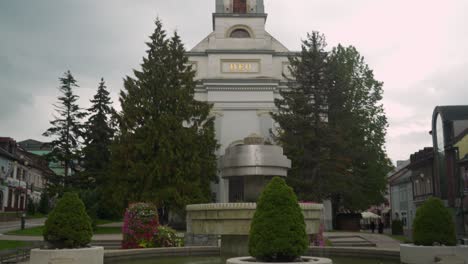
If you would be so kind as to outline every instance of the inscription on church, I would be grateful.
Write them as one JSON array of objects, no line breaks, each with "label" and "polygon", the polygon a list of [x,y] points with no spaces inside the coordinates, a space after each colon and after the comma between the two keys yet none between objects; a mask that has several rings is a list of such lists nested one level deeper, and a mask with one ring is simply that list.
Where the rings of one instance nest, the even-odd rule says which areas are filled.
[{"label": "inscription on church", "polygon": [[223,73],[256,73],[260,72],[260,65],[259,61],[224,61],[224,59],[221,63],[221,69]]}]

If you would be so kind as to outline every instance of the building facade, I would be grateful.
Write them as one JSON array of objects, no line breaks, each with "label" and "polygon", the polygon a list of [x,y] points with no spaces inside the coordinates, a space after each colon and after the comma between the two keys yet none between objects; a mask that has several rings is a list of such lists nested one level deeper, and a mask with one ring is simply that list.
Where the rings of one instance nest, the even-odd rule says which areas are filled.
[{"label": "building facade", "polygon": [[388,175],[388,180],[390,188],[390,201],[392,217],[392,220],[401,220],[403,223],[403,227],[405,235],[411,236],[412,230],[412,226],[416,210],[415,204],[413,200],[413,185],[411,180],[412,172],[409,167],[410,163],[409,161],[404,161],[399,163],[399,166]]},{"label": "building facade", "polygon": [[[267,19],[263,0],[216,0],[216,11],[213,15],[213,31],[191,50],[187,53],[190,63],[197,72],[196,77],[199,83],[196,89],[196,99],[208,102],[213,104],[213,114],[216,118],[215,125],[217,139],[221,146],[218,152],[218,156],[223,156],[227,147],[253,133],[260,135],[267,139],[270,137],[270,131],[274,125],[270,113],[275,110],[274,99],[279,97],[279,91],[286,88],[286,80],[284,76],[288,75],[289,56],[297,54],[291,52],[282,44],[266,31],[265,26]],[[217,202],[228,202],[228,182],[220,178],[220,183],[213,186]]]},{"label": "building facade", "polygon": [[28,152],[20,147],[12,138],[0,137],[0,211],[22,211],[26,210],[28,200],[38,203],[42,192],[45,187],[45,180],[47,175],[54,173],[48,167],[46,161],[39,156]]},{"label": "building facade", "polygon": [[458,106],[439,106],[434,109],[432,121],[432,133],[434,152],[434,191],[437,197],[441,198],[452,213],[455,220],[457,235],[462,237],[467,235],[465,219],[466,209],[464,208],[465,198],[465,194],[462,170],[465,168],[459,164],[460,159],[464,158],[459,155],[460,149],[464,149],[463,137],[463,133],[468,129],[468,105],[460,105]]}]

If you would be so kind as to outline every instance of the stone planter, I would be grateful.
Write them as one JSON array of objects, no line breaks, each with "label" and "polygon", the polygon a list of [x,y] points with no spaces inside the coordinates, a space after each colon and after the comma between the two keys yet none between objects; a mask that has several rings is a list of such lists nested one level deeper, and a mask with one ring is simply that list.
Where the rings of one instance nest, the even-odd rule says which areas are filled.
[{"label": "stone planter", "polygon": [[419,246],[412,244],[400,244],[400,252],[401,262],[405,264],[420,264],[435,263],[436,257],[447,256],[455,256],[459,258],[468,260],[468,246]]},{"label": "stone planter", "polygon": [[[301,262],[281,262],[284,264],[301,264],[305,263],[318,264],[332,264],[332,260],[327,258],[309,257],[307,257],[303,256]],[[252,257],[240,257],[236,258],[227,259],[226,264],[250,264],[254,263],[263,264],[279,264],[277,263],[271,263],[273,262],[268,263],[260,262],[256,262],[254,258]]]},{"label": "stone planter", "polygon": [[104,247],[89,247],[91,248],[69,249],[32,249],[30,257],[30,264],[57,264],[61,263],[74,264],[103,264],[104,260]]}]

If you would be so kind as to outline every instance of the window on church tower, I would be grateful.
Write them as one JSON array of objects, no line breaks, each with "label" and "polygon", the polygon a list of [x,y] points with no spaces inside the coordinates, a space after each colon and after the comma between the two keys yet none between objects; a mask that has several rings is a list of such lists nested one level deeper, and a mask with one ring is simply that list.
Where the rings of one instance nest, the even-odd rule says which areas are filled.
[{"label": "window on church tower", "polygon": [[232,31],[230,35],[230,38],[249,38],[251,37],[248,31],[244,29],[236,29]]},{"label": "window on church tower", "polygon": [[234,0],[233,7],[233,13],[243,14],[247,13],[247,0]]}]

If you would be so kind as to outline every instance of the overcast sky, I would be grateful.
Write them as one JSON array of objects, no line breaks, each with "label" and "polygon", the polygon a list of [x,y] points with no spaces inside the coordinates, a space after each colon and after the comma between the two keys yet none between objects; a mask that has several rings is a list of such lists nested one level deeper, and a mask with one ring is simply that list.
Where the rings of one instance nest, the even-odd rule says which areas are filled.
[{"label": "overcast sky", "polygon": [[[31,138],[45,140],[41,135],[48,127],[58,92],[58,78],[69,68],[81,86],[76,92],[81,96],[80,105],[87,107],[101,77],[105,78],[117,105],[123,77],[139,64],[146,48],[144,43],[152,32],[154,19],[159,15],[168,31],[178,30],[188,50],[209,34],[212,28],[212,13],[215,7],[214,0],[11,0],[0,0],[0,136],[9,136],[19,140]],[[429,134],[432,110],[437,105],[468,104],[468,54],[465,50],[468,46],[468,0],[437,1],[433,0],[264,0],[268,15],[267,30],[291,50],[300,50],[300,40],[314,29],[324,33],[330,46],[340,43],[357,47],[375,73],[377,79],[384,82],[384,104],[390,125],[387,138],[387,150],[391,160],[407,159],[410,154],[423,147],[432,145]]]}]

